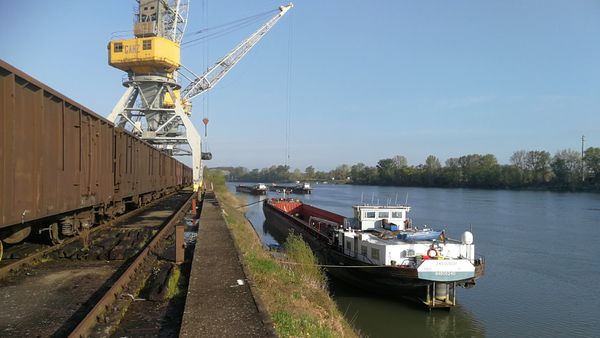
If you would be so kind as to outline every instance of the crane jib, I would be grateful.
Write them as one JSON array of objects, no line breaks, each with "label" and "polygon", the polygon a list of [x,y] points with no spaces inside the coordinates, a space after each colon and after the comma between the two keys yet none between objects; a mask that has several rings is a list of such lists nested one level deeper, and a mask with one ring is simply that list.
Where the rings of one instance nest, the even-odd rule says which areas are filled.
[{"label": "crane jib", "polygon": [[205,91],[209,90],[217,84],[231,68],[233,68],[260,40],[278,21],[284,15],[293,7],[293,2],[287,5],[279,7],[279,12],[258,29],[249,37],[240,43],[225,56],[216,63],[201,76],[192,81],[186,88],[182,90],[182,97],[188,102]]}]

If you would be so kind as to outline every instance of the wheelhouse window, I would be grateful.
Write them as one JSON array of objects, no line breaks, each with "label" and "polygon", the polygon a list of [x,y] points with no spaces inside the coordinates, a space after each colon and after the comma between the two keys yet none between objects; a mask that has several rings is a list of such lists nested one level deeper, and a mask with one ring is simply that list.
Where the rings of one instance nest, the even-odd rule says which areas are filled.
[{"label": "wheelhouse window", "polygon": [[379,253],[380,255],[379,249],[371,248],[371,258],[375,260],[379,260],[380,256]]},{"label": "wheelhouse window", "polygon": [[367,247],[368,246],[361,245],[361,255],[366,257],[368,252]]},{"label": "wheelhouse window", "polygon": [[389,212],[379,212],[378,214],[378,218],[389,218]]},{"label": "wheelhouse window", "polygon": [[365,218],[374,218],[376,217],[376,213],[373,211],[369,211],[371,212],[366,212],[365,214]]},{"label": "wheelhouse window", "polygon": [[143,50],[151,50],[152,48],[152,40],[143,40]]},{"label": "wheelhouse window", "polygon": [[123,51],[123,44],[120,42],[115,42],[113,46],[114,50],[115,53],[119,53]]},{"label": "wheelhouse window", "polygon": [[403,218],[403,213],[400,211],[396,211],[392,212],[392,218]]},{"label": "wheelhouse window", "polygon": [[347,239],[346,244],[347,249],[351,249],[352,247],[352,243],[349,239],[348,241]]}]

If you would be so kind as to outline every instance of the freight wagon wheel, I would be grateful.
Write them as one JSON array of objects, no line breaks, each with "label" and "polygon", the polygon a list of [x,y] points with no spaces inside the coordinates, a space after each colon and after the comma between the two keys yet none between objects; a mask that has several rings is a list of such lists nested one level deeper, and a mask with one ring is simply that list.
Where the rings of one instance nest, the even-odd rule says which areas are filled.
[{"label": "freight wagon wheel", "polygon": [[61,235],[58,223],[52,223],[49,228],[49,233],[48,231],[50,242],[54,245],[62,243],[64,239]]},{"label": "freight wagon wheel", "polygon": [[9,236],[4,238],[3,241],[9,244],[16,244],[22,241],[28,237],[30,235],[31,231],[31,226],[26,226],[14,232]]}]

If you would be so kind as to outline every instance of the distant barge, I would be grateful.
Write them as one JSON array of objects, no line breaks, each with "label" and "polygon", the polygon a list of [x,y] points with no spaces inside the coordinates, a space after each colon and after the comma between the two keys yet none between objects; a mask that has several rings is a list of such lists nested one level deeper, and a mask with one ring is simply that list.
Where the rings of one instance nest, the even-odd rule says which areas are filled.
[{"label": "distant barge", "polygon": [[280,185],[274,184],[270,185],[268,189],[275,192],[281,193],[292,194],[290,193],[299,194],[310,194],[312,193],[312,189],[309,183],[303,183],[301,184],[297,184],[292,186],[290,185]]},{"label": "distant barge", "polygon": [[256,195],[266,195],[268,190],[265,184],[258,184],[254,185],[237,185],[236,188],[236,192],[242,192],[251,194]]},{"label": "distant barge", "polygon": [[269,226],[276,230],[280,239],[292,231],[300,234],[318,257],[321,264],[327,265],[328,273],[344,281],[372,292],[393,296],[400,296],[418,300],[430,308],[449,308],[456,305],[456,286],[469,287],[475,285],[475,280],[484,274],[485,263],[483,257],[476,256],[472,232],[464,231],[461,241],[447,238],[444,232],[425,228],[419,229],[413,227],[411,221],[407,216],[410,206],[385,206],[357,205],[353,207],[354,217],[349,218],[291,199],[268,199],[262,205]]}]

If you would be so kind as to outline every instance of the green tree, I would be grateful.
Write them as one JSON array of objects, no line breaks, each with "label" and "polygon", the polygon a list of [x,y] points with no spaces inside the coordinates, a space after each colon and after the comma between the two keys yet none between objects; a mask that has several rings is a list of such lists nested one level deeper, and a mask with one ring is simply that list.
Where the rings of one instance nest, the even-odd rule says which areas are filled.
[{"label": "green tree", "polygon": [[529,151],[521,150],[513,153],[511,159],[511,163],[516,167],[522,171],[523,183],[525,185],[544,185],[552,179],[552,173],[550,165],[551,159],[550,153],[546,151]]},{"label": "green tree", "polygon": [[366,184],[378,184],[379,182],[378,169],[375,167],[365,167],[363,171],[363,176],[365,185]]},{"label": "green tree", "polygon": [[501,165],[499,181],[499,186],[509,188],[520,188],[523,184],[523,171],[514,165],[506,165],[502,166]]},{"label": "green tree", "polygon": [[553,157],[550,165],[554,175],[554,184],[567,188],[572,188],[581,182],[581,166],[582,162],[580,153],[571,149],[566,149],[557,152]]},{"label": "green tree", "polygon": [[396,164],[393,159],[383,159],[378,162],[377,166],[377,170],[379,177],[380,183],[385,185],[389,185],[393,183],[395,175],[395,169],[397,169]]},{"label": "green tree", "polygon": [[459,157],[458,162],[462,172],[463,182],[466,186],[473,187],[492,187],[497,185],[500,175],[501,170],[494,155],[490,154],[483,155],[475,154]]},{"label": "green tree", "polygon": [[422,185],[429,186],[434,186],[439,184],[440,180],[439,176],[440,176],[441,165],[439,160],[435,155],[430,155],[426,158],[424,166],[421,169],[421,178],[420,180]]},{"label": "green tree", "polygon": [[359,184],[363,184],[367,183],[366,179],[364,176],[365,167],[366,167],[364,163],[359,163],[352,166],[351,165],[350,172],[350,177],[352,181],[353,182]]},{"label": "green tree", "polygon": [[549,152],[545,151],[528,151],[526,159],[527,166],[531,172],[532,176],[532,183],[538,185],[542,185],[550,181],[552,177],[552,173],[550,165],[551,157]]},{"label": "green tree", "polygon": [[290,172],[290,180],[295,181],[299,181],[303,180],[304,176],[300,170],[301,169],[296,168],[291,174]]},{"label": "green tree", "polygon": [[315,175],[315,168],[311,165],[312,166],[308,166],[305,170],[305,173],[306,179],[313,179]]},{"label": "green tree", "polygon": [[396,167],[399,168],[405,167],[408,166],[408,162],[405,156],[399,155],[397,155],[392,158]]},{"label": "green tree", "polygon": [[251,171],[244,175],[236,177],[237,180],[244,181],[257,181],[259,178],[260,173],[259,169],[255,168],[256,169],[252,169]]},{"label": "green tree", "polygon": [[596,184],[600,184],[600,148],[594,147],[589,147],[584,153],[584,160],[585,170],[588,176],[588,180]]},{"label": "green tree", "polygon": [[331,176],[337,180],[347,180],[347,179],[350,175],[350,167],[346,164],[342,164],[332,171],[332,175]]},{"label": "green tree", "polygon": [[[514,152],[510,159],[511,164],[518,170],[519,174],[520,181],[518,184],[519,186],[531,183],[532,176],[527,164],[527,151],[523,150],[519,150]],[[514,179],[517,177],[513,175]]]},{"label": "green tree", "polygon": [[429,155],[426,159],[425,164],[425,168],[429,170],[434,171],[438,170],[442,167],[441,166],[439,159],[435,156],[433,155]]},{"label": "green tree", "polygon": [[446,160],[445,165],[442,169],[440,173],[439,180],[441,186],[454,187],[462,185],[462,174],[458,158],[450,158]]},{"label": "green tree", "polygon": [[413,166],[403,166],[405,167],[395,168],[395,179],[394,181],[396,185],[407,186],[412,186],[420,184],[420,179],[418,169]]}]

